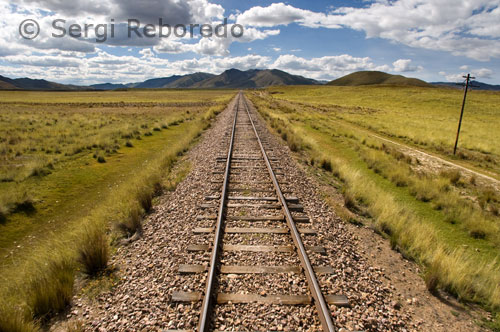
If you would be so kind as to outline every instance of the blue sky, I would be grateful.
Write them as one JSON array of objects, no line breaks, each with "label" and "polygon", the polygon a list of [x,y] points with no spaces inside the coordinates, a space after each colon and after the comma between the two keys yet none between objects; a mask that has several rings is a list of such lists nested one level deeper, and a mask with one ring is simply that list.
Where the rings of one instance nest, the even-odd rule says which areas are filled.
[{"label": "blue sky", "polygon": [[[87,84],[110,82],[135,82],[150,78],[203,71],[217,74],[227,69],[274,68],[320,80],[330,80],[358,70],[379,70],[423,79],[429,81],[459,81],[464,74],[470,72],[481,81],[492,84],[500,84],[500,0],[441,0],[313,1],[295,0],[283,2],[258,0],[249,2],[230,0],[90,0],[83,2],[62,2],[55,0],[20,0],[15,2],[0,0],[0,76],[41,78],[64,83]],[[245,29],[243,38],[202,38],[195,33],[195,38],[127,38],[125,32],[127,19],[134,18],[140,19],[143,25],[147,23],[157,24],[159,17],[172,24],[219,24],[225,17],[229,19],[229,27],[240,23]],[[72,23],[82,26],[87,23],[111,25],[111,19],[115,20],[116,35],[102,43],[96,42],[95,32],[91,29],[86,37],[74,38],[67,35],[62,38],[53,38],[52,33],[57,32],[51,24],[56,19],[67,20],[66,28]],[[37,20],[41,33],[32,40],[22,39],[19,24],[27,19]]]}]

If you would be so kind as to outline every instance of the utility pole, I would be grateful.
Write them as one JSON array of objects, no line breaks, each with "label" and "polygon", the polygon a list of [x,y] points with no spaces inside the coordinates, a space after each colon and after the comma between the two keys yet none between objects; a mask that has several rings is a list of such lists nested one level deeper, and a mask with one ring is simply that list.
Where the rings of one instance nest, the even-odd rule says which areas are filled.
[{"label": "utility pole", "polygon": [[454,155],[456,154],[459,138],[461,128],[463,117],[465,106],[467,95],[468,89],[469,91],[469,86],[471,82],[471,80],[475,79],[475,77],[471,77],[468,73],[467,76],[463,76],[466,80],[465,87],[464,96],[462,105],[460,118],[456,137],[456,140],[454,148]]}]

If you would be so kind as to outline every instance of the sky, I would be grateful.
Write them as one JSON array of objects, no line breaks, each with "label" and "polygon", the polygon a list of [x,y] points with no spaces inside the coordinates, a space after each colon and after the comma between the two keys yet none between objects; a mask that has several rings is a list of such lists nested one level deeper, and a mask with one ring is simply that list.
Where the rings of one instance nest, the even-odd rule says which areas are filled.
[{"label": "sky", "polygon": [[[433,81],[461,82],[464,74],[471,73],[479,81],[491,84],[500,84],[500,0],[354,0],[350,1],[294,0],[284,2],[227,0],[97,0],[75,1],[53,0],[0,0],[0,75],[13,78],[28,77],[70,84],[85,85],[108,82],[115,83],[141,82],[147,79],[202,72],[218,74],[228,69],[278,69],[311,78],[328,81],[359,70],[378,70]],[[196,25],[206,24],[205,29],[219,27],[219,36],[202,35]],[[188,33],[182,37],[183,25],[189,30],[193,24],[193,36]],[[224,21],[228,36],[222,35]],[[171,35],[167,36],[167,24],[171,27]],[[160,17],[163,35],[159,33]],[[177,36],[172,32],[177,24]]]}]

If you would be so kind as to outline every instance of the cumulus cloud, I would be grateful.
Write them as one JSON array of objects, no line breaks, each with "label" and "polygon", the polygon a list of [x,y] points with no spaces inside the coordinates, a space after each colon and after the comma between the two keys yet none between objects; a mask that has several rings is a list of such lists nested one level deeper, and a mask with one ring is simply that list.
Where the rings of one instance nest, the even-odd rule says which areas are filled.
[{"label": "cumulus cloud", "polygon": [[341,26],[335,23],[331,24],[328,21],[328,15],[322,13],[318,13],[307,10],[300,9],[283,3],[274,3],[267,7],[256,6],[237,16],[237,22],[244,25],[248,25],[260,27],[271,27],[281,25],[287,25],[291,23],[299,23],[305,26],[312,27],[319,27],[340,28]]},{"label": "cumulus cloud", "polygon": [[461,66],[460,69],[465,71],[458,73],[448,73],[444,71],[440,71],[438,74],[445,77],[447,81],[452,82],[459,82],[463,81],[465,76],[470,73],[473,78],[474,76],[476,80],[485,79],[492,79],[493,71],[487,68],[471,69],[467,66]]},{"label": "cumulus cloud", "polygon": [[393,63],[393,70],[396,72],[412,72],[424,70],[422,66],[414,66],[411,64],[413,60],[409,59],[400,59],[394,62]]},{"label": "cumulus cloud", "polygon": [[235,42],[244,43],[248,43],[257,40],[261,40],[279,34],[281,30],[260,30],[253,28],[246,28],[242,37],[234,37],[230,32],[234,24],[228,24],[228,33],[227,37],[221,37],[213,36],[209,38],[201,38],[197,43],[185,43],[178,40],[166,39],[162,39],[158,45],[154,49],[159,53],[181,53],[192,52],[204,55],[221,56],[225,56],[229,55],[229,48],[231,44]]},{"label": "cumulus cloud", "polygon": [[480,68],[482,69],[472,70],[472,76],[477,77],[475,78],[491,79],[492,77],[493,71],[489,69],[485,68]]},{"label": "cumulus cloud", "polygon": [[500,57],[500,0],[470,0],[462,2],[458,6],[456,0],[397,0],[395,1],[376,1],[364,7],[359,8],[351,7],[343,7],[334,9],[329,13],[319,13],[297,8],[281,3],[276,3],[266,7],[254,7],[238,15],[237,21],[243,24],[269,27],[294,23],[309,27],[339,28],[344,27],[365,32],[368,38],[383,38],[413,47],[450,52],[455,55],[463,55],[477,60],[486,61],[492,57],[496,58]]},{"label": "cumulus cloud", "polygon": [[[230,33],[228,38],[219,37],[207,38],[175,38],[173,31],[166,37],[159,36],[159,18],[162,18],[162,24],[172,27],[178,24],[184,24],[189,32],[190,24],[197,25],[208,24],[214,27],[223,22],[225,9],[220,5],[212,3],[207,0],[145,0],[141,1],[123,0],[112,0],[97,3],[93,0],[78,3],[62,2],[58,0],[22,0],[15,6],[4,0],[0,0],[0,46],[6,45],[0,49],[0,56],[22,54],[33,52],[72,51],[94,53],[99,45],[154,48],[157,52],[172,53],[183,53],[192,52],[205,55],[228,56],[230,47],[234,42],[247,43],[279,34],[279,29],[265,30],[247,26],[241,38],[233,38]],[[58,24],[68,30],[70,24],[76,23],[82,27],[87,24],[93,25],[106,24],[106,38],[98,36],[93,27],[77,38],[70,37],[54,38],[53,33],[62,33],[62,30],[56,29],[51,25],[55,19],[63,19],[67,22]],[[40,23],[41,32],[35,40],[24,40],[19,35],[18,24],[27,18],[34,19]],[[146,38],[133,32],[129,37],[127,19],[136,19],[140,21],[140,34],[145,24],[153,24],[156,28],[156,37]],[[112,23],[114,27],[114,35],[110,34]],[[199,28],[194,28],[195,33],[199,33]],[[230,30],[234,23],[227,25]]]},{"label": "cumulus cloud", "polygon": [[316,79],[327,80],[339,77],[356,71],[365,70],[375,70],[386,71],[390,69],[390,67],[386,65],[380,66],[375,65],[369,57],[354,57],[350,55],[327,56],[308,59],[289,54],[287,55],[282,55],[276,59],[276,61],[269,67],[283,70],[295,74],[310,77]]}]

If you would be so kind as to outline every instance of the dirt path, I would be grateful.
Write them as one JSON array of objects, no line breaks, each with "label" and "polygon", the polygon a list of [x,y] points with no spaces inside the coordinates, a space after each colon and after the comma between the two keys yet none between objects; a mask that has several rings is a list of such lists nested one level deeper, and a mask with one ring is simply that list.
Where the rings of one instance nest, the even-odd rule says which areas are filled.
[{"label": "dirt path", "polygon": [[375,137],[379,139],[400,147],[403,149],[411,152],[413,156],[417,157],[419,154],[425,161],[432,161],[459,169],[468,173],[479,177],[489,182],[497,188],[500,184],[500,181],[494,178],[466,167],[460,165],[437,156],[428,153],[401,143],[399,143],[372,133],[369,133],[370,136]]}]

